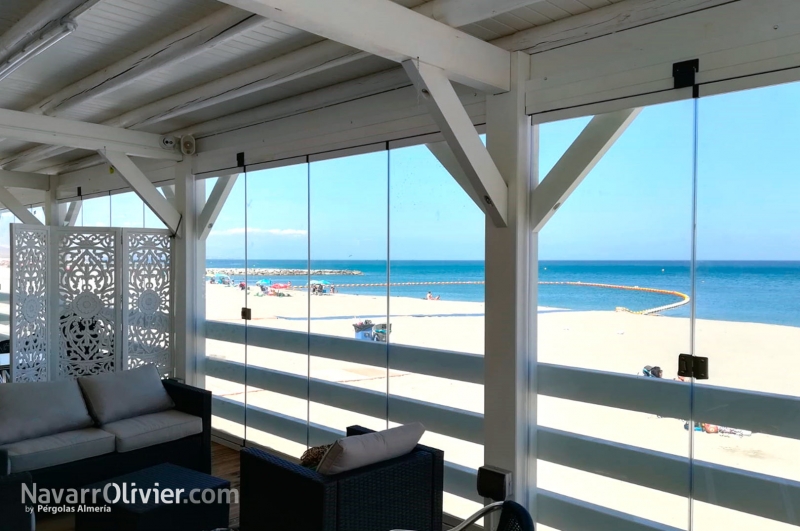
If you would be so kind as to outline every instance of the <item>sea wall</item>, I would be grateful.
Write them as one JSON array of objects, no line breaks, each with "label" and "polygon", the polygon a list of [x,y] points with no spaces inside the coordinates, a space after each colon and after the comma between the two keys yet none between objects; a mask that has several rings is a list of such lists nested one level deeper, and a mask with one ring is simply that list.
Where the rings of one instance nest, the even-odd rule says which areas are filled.
[{"label": "sea wall", "polygon": [[[310,272],[306,269],[257,268],[251,268],[246,271],[248,276],[305,276],[309,275],[318,276],[354,276],[363,275],[363,272],[356,270],[350,270],[344,269],[340,270],[334,269],[312,269]],[[245,269],[243,268],[209,268],[205,271],[207,275],[221,274],[241,276],[245,275]]]}]

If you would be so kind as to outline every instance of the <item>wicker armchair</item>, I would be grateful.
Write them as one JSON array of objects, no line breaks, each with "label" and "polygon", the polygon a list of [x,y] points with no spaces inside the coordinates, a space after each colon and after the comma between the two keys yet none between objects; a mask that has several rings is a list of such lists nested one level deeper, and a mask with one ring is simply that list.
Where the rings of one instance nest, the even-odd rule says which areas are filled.
[{"label": "wicker armchair", "polygon": [[[388,531],[399,528],[413,529],[417,531],[442,531],[443,451],[418,445],[410,454],[343,473],[327,476],[259,450],[248,448],[241,451],[240,519],[241,531],[262,531],[281,530],[304,531]],[[347,428],[347,437],[372,432],[358,426]]]}]

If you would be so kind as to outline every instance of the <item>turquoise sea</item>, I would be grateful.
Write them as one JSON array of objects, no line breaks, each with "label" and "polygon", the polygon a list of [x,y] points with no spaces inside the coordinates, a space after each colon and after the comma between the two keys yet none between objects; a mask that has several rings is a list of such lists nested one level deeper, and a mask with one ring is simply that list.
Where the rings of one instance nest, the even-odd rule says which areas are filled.
[{"label": "turquoise sea", "polygon": [[[800,326],[800,262],[784,262],[700,261],[696,273],[696,310],[697,318]],[[539,271],[539,281],[598,283],[655,288],[691,294],[691,270],[689,262],[663,261],[541,261]],[[484,263],[480,261],[391,261],[391,267],[384,261],[339,261],[311,260],[311,269],[349,269],[363,272],[362,276],[332,276],[318,277],[338,285],[353,283],[385,283],[388,279],[393,283],[415,282],[484,281]],[[672,296],[640,292],[579,286],[541,285],[539,289],[539,305],[576,310],[613,310],[619,306],[640,310],[668,304],[677,300]],[[391,295],[423,298],[429,290],[447,300],[484,301],[484,285],[431,285],[341,288],[342,293],[385,295],[389,289]],[[308,263],[303,260],[249,260],[249,268],[307,269]],[[205,264],[210,268],[244,268],[244,260],[209,260]],[[306,284],[306,277],[270,277],[272,281]],[[689,316],[690,305],[664,312],[668,316]],[[251,285],[264,277],[248,275],[246,281]],[[245,277],[233,276],[237,282]]]}]

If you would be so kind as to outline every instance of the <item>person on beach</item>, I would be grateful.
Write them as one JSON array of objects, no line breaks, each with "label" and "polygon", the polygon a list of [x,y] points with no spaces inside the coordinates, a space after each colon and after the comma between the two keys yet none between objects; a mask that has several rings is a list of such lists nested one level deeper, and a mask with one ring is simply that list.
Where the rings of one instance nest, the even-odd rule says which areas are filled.
[{"label": "person on beach", "polygon": [[435,297],[433,296],[431,291],[428,291],[427,293],[426,300],[439,300],[440,298],[439,294]]}]

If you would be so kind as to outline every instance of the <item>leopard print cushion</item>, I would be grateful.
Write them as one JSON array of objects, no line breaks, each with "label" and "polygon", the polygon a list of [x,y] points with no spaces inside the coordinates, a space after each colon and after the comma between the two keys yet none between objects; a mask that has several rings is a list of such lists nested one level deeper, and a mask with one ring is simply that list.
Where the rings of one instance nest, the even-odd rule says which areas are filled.
[{"label": "leopard print cushion", "polygon": [[328,444],[329,445],[324,445],[310,448],[303,453],[300,462],[301,466],[314,469],[318,466],[327,451],[332,445]]}]

